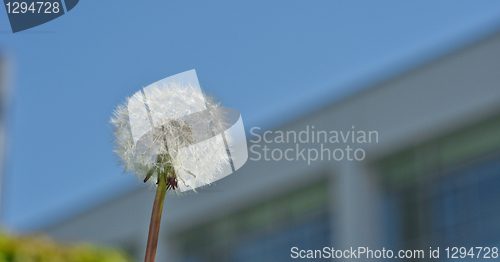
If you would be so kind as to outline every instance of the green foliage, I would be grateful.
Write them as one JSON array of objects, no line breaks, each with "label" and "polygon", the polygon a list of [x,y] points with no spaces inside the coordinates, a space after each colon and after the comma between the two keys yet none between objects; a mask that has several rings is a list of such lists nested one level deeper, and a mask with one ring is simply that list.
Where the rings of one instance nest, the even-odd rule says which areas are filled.
[{"label": "green foliage", "polygon": [[124,252],[119,249],[88,244],[66,245],[58,244],[46,237],[40,236],[30,236],[16,237],[0,232],[0,262],[133,262],[132,258]]}]

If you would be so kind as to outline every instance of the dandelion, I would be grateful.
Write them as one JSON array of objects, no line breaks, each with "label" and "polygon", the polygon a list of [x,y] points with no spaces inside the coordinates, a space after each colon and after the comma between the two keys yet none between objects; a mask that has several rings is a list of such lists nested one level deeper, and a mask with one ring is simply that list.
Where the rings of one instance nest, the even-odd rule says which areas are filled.
[{"label": "dandelion", "polygon": [[234,109],[222,108],[219,103],[202,92],[196,77],[195,71],[191,70],[162,80],[148,86],[126,99],[125,103],[117,107],[111,120],[114,127],[115,151],[120,158],[126,172],[134,172],[136,176],[145,182],[156,184],[157,188],[150,227],[145,261],[154,261],[155,257],[160,222],[164,199],[167,190],[176,192],[190,190],[210,183],[231,173],[245,163],[247,156],[246,147],[242,156],[234,158],[240,150],[233,150],[234,143],[232,135],[236,129],[241,134],[243,127],[239,113]]}]

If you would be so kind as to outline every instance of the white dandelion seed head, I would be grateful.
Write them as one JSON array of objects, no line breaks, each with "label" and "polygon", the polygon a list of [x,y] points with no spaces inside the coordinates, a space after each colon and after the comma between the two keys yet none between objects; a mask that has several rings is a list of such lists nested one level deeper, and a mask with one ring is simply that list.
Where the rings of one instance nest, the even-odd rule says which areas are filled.
[{"label": "white dandelion seed head", "polygon": [[[205,95],[196,84],[179,81],[166,81],[162,80],[145,88],[141,91],[126,99],[125,103],[116,109],[111,121],[114,127],[115,152],[120,158],[126,172],[134,172],[138,178],[144,179],[150,170],[158,166],[158,155],[167,155],[179,181],[179,188],[184,191],[208,184],[218,179],[230,166],[227,146],[232,144],[231,134],[223,132],[228,128],[226,112],[220,108],[220,103],[215,101],[213,97]],[[156,184],[157,178],[157,172],[154,173],[148,181]]]}]

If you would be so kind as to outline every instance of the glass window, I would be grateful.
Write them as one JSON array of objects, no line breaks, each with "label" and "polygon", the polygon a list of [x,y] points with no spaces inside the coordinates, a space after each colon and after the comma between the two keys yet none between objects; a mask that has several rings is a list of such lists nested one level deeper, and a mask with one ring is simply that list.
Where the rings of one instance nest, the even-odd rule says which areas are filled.
[{"label": "glass window", "polygon": [[386,182],[384,207],[385,211],[385,232],[387,243],[391,245],[391,249],[422,249],[427,250],[431,247],[440,247],[441,257],[445,256],[445,247],[499,247],[500,241],[500,117],[497,117],[408,149],[377,162],[375,166],[383,176]]},{"label": "glass window", "polygon": [[331,218],[328,211],[328,185],[326,180],[317,183],[246,209],[238,211],[232,214],[190,229],[176,235],[175,239],[180,242],[182,258],[184,262],[232,261],[244,262],[249,261],[282,261],[290,258],[292,246],[301,249],[314,249],[331,245]]}]

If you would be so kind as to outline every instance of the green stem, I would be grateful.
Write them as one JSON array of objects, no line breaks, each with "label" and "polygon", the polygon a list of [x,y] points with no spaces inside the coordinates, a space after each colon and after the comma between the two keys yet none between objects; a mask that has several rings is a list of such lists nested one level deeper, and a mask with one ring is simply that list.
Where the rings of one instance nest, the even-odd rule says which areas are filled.
[{"label": "green stem", "polygon": [[155,198],[153,206],[152,214],[151,218],[147,244],[145,258],[144,262],[154,262],[155,260],[156,253],[160,226],[163,207],[164,202],[167,189],[166,188],[166,182],[165,174],[161,174],[164,172],[158,172],[159,179]]}]

